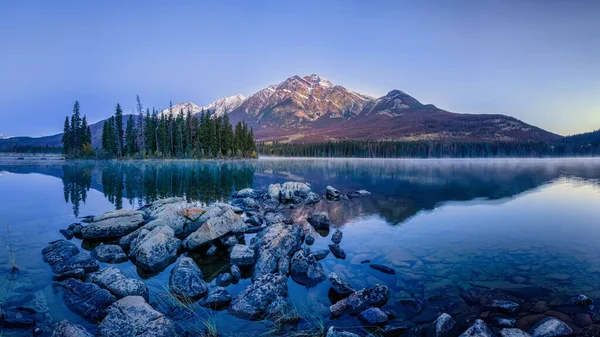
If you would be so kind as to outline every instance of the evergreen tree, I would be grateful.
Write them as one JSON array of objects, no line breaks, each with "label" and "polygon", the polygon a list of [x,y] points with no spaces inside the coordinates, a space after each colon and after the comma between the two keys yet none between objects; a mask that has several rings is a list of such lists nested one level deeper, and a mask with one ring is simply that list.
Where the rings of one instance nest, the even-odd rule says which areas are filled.
[{"label": "evergreen tree", "polygon": [[134,124],[135,124],[133,117],[131,114],[128,118],[126,128],[126,143],[125,141],[126,149],[125,154],[128,156],[133,156],[136,152],[136,132]]},{"label": "evergreen tree", "polygon": [[69,153],[71,156],[78,157],[81,152],[81,127],[80,106],[78,102],[79,101],[75,101],[73,109],[73,114],[71,119],[70,138],[70,142]]},{"label": "evergreen tree", "polygon": [[63,131],[62,141],[63,145],[63,152],[65,155],[69,155],[71,150],[71,137],[72,139],[70,124],[68,115],[65,119]]},{"label": "evergreen tree", "polygon": [[142,154],[146,154],[146,136],[145,129],[144,124],[145,126],[145,121],[143,111],[143,107],[139,95],[136,95],[136,107],[138,115],[136,130],[136,134],[135,141],[137,150]]},{"label": "evergreen tree", "polygon": [[124,133],[123,130],[123,113],[120,104],[117,104],[115,110],[114,121],[115,133],[114,131],[115,138],[116,154],[120,159],[123,155],[123,147],[124,149],[123,138]]}]

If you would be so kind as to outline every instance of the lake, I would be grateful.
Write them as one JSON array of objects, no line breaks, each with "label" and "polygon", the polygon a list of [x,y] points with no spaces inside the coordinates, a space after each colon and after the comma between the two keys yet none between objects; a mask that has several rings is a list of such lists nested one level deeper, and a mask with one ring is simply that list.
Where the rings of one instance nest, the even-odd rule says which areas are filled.
[{"label": "lake", "polygon": [[[357,289],[382,284],[390,288],[391,296],[382,308],[390,314],[390,324],[412,326],[430,324],[443,309],[461,323],[486,311],[466,301],[464,291],[476,287],[505,290],[522,300],[518,318],[561,309],[561,299],[581,294],[600,301],[600,159],[415,160],[299,159],[267,158],[254,161],[74,162],[61,165],[0,165],[0,308],[24,307],[35,313],[37,324],[49,337],[53,324],[64,319],[80,324],[94,332],[97,326],[74,313],[65,305],[59,290],[53,285],[51,268],[43,262],[41,251],[49,242],[63,238],[59,231],[89,215],[96,215],[116,209],[136,209],[157,199],[178,196],[207,203],[228,200],[232,192],[249,187],[265,191],[270,184],[297,181],[309,183],[313,191],[323,195],[328,184],[344,192],[365,189],[372,193],[368,196],[338,201],[322,201],[314,206],[295,207],[292,211],[297,222],[306,222],[306,216],[326,210],[333,225],[344,233],[341,245],[347,254],[347,259],[337,259],[331,255],[320,261],[326,274],[334,271]],[[309,329],[319,325],[340,327],[362,335],[366,333],[359,320],[352,316],[330,317],[329,307],[332,303],[328,280],[307,288],[289,278],[289,298],[303,320],[294,330]],[[275,334],[271,323],[241,319],[230,315],[227,310],[215,312],[207,309],[201,314],[215,322],[221,336]],[[172,265],[157,275],[149,277],[139,272],[131,262],[116,265],[128,276],[143,280],[150,288],[150,303],[160,311],[165,309],[163,301]],[[195,258],[211,288],[218,275],[230,267],[227,255],[209,259]],[[311,250],[328,249],[332,231],[316,238]],[[250,278],[225,288],[234,296],[250,284]],[[5,328],[2,336],[31,336],[27,329]],[[396,273],[391,275],[372,269],[365,260],[392,268]],[[575,329],[583,327],[573,312],[563,312]],[[87,251],[92,248],[77,238],[70,240]],[[12,255],[18,268],[18,272],[10,273]],[[418,311],[406,303],[420,303]],[[181,319],[182,328],[194,324]],[[537,311],[541,301],[549,307]],[[589,314],[597,321],[600,315]]]}]

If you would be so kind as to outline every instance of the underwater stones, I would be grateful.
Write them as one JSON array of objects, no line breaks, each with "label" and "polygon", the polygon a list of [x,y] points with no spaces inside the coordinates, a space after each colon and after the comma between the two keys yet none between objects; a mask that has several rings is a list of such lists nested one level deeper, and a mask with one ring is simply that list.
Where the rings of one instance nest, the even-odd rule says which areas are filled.
[{"label": "underwater stones", "polygon": [[377,264],[370,264],[369,267],[378,271],[382,272],[386,274],[395,274],[395,270],[389,267]]},{"label": "underwater stones", "polygon": [[249,266],[255,264],[255,254],[254,250],[249,247],[245,245],[240,244],[236,244],[232,249],[230,256],[230,262],[232,265],[245,266]]},{"label": "underwater stones", "polygon": [[388,320],[388,316],[380,309],[376,307],[372,307],[365,310],[359,313],[358,317],[364,325],[371,326],[380,326],[385,324]]},{"label": "underwater stones", "polygon": [[204,296],[208,292],[208,288],[203,279],[203,273],[197,265],[194,260],[188,257],[183,257],[178,261],[170,272],[169,283],[169,288],[174,294],[183,298],[188,298],[194,300],[196,300]]},{"label": "underwater stones", "polygon": [[98,260],[98,261],[108,263],[116,264],[124,262],[128,260],[127,256],[123,250],[119,245],[107,245],[101,244],[96,247],[91,251],[90,255]]},{"label": "underwater stones", "polygon": [[160,271],[172,263],[177,259],[177,253],[182,242],[174,236],[174,232],[172,228],[165,226],[161,226],[149,231],[143,230],[131,244],[130,256],[135,264],[145,271],[152,273]]},{"label": "underwater stones", "polygon": [[477,319],[471,327],[470,327],[459,336],[462,337],[492,337],[496,336],[491,330],[487,324],[482,320],[481,319]]},{"label": "underwater stones", "polygon": [[341,195],[340,191],[331,186],[327,186],[326,189],[326,196],[328,200],[339,200]]},{"label": "underwater stones", "polygon": [[329,244],[329,246],[330,250],[335,257],[339,259],[344,259],[346,258],[346,254],[344,250],[338,245],[340,244]]},{"label": "underwater stones", "polygon": [[567,324],[560,320],[556,318],[552,317],[548,317],[543,319],[534,325],[528,332],[532,337],[550,337],[565,336],[573,334],[573,330]]},{"label": "underwater stones", "polygon": [[331,224],[330,220],[327,213],[326,212],[323,212],[319,213],[310,215],[307,219],[307,222],[311,225],[317,230],[328,229]]},{"label": "underwater stones", "polygon": [[202,299],[199,303],[201,306],[216,310],[220,309],[227,306],[232,301],[232,296],[228,293],[226,289],[222,287],[218,287],[211,289],[206,297]]},{"label": "underwater stones", "polygon": [[505,328],[500,331],[500,336],[503,337],[530,337],[532,336],[518,328]]},{"label": "underwater stones", "polygon": [[323,249],[325,250],[319,250],[312,252],[312,254],[318,261],[324,259],[329,255],[330,251],[331,250],[327,250]]},{"label": "underwater stones", "polygon": [[420,299],[412,298],[406,298],[404,299],[399,299],[398,303],[408,308],[414,312],[418,313],[422,312],[424,307],[423,303]]},{"label": "underwater stones", "polygon": [[287,277],[282,275],[270,274],[266,274],[258,278],[244,289],[240,294],[233,299],[229,307],[229,312],[239,317],[253,320],[262,318],[262,316],[266,311],[268,306],[273,302],[277,300],[281,297],[287,297]]},{"label": "underwater stones", "polygon": [[329,307],[331,314],[335,316],[339,316],[346,313],[353,314],[357,314],[369,307],[379,307],[385,304],[389,298],[390,294],[389,288],[383,285],[377,285],[374,287],[368,287],[353,293]]},{"label": "underwater stones", "polygon": [[119,238],[132,232],[139,228],[144,222],[144,213],[140,211],[119,210],[106,213],[100,216],[93,218],[93,221],[83,228],[81,232],[83,238],[89,240],[106,240]]},{"label": "underwater stones", "polygon": [[80,268],[85,272],[97,271],[99,267],[97,260],[84,253],[80,253],[78,248],[72,243],[64,240],[60,240],[50,244],[42,250],[43,260],[50,265],[54,273],[61,274],[67,273],[73,270],[77,270],[78,273]]},{"label": "underwater stones", "polygon": [[104,317],[105,313],[105,309],[116,301],[115,296],[111,294],[108,290],[104,289],[93,283],[87,283],[74,279],[68,279],[58,284],[63,288],[62,294],[67,305],[75,312],[86,318],[94,321],[98,321]]},{"label": "underwater stones", "polygon": [[227,286],[232,283],[233,278],[231,274],[229,273],[222,273],[217,277],[216,282],[217,286],[223,286],[221,287]]},{"label": "underwater stones", "polygon": [[86,329],[79,325],[71,322],[67,320],[63,320],[56,326],[52,334],[52,337],[93,337],[93,335],[89,333]]},{"label": "underwater stones", "polygon": [[576,296],[571,298],[568,303],[570,304],[574,304],[581,307],[589,306],[589,305],[593,304],[593,300],[592,300],[585,295],[584,294],[580,294]]},{"label": "underwater stones", "polygon": [[99,325],[96,336],[101,337],[133,336],[140,337],[160,336],[165,337],[173,337],[178,336],[173,322],[159,312],[155,310],[140,296],[128,296],[116,302],[106,309],[106,316]]},{"label": "underwater stones", "polygon": [[501,290],[497,289],[491,289],[482,293],[480,300],[480,304],[487,307],[493,308],[497,310],[503,310],[506,312],[516,312],[518,309],[518,302],[519,300],[515,297],[506,293]]},{"label": "underwater stones", "polygon": [[490,305],[490,308],[503,313],[511,313],[509,314],[516,313],[519,309],[519,304],[515,302],[511,301],[503,300],[493,300]]},{"label": "underwater stones", "polygon": [[343,233],[338,229],[337,228],[333,234],[332,233],[331,241],[336,244],[338,244],[341,242],[343,235]]},{"label": "underwater stones", "polygon": [[457,323],[450,315],[446,313],[442,313],[433,323],[433,331],[435,337],[440,337],[448,335],[454,328]]},{"label": "underwater stones", "polygon": [[125,276],[118,268],[110,266],[112,267],[105,268],[97,272],[86,275],[86,282],[93,283],[108,291],[118,299],[128,296],[141,296],[148,300],[149,296],[149,292],[147,287],[144,282]]},{"label": "underwater stones", "polygon": [[342,279],[337,273],[331,272],[328,276],[329,281],[331,285],[331,287],[335,292],[337,294],[342,298],[344,298],[348,296],[356,291],[352,285],[346,281]]},{"label": "underwater stones", "polygon": [[277,269],[280,260],[289,256],[300,248],[304,237],[304,233],[301,227],[294,224],[277,223],[270,226],[256,236],[254,247],[256,251],[256,262],[254,266],[254,271],[252,277],[253,280],[270,273],[274,273]]},{"label": "underwater stones", "polygon": [[326,279],[322,266],[312,254],[307,254],[302,249],[296,252],[291,260],[291,267],[290,272],[293,280],[303,285],[313,286],[321,282]]},{"label": "underwater stones", "polygon": [[360,337],[360,336],[354,333],[340,330],[338,328],[331,326],[328,330],[326,336],[327,337]]},{"label": "underwater stones", "polygon": [[246,230],[248,226],[244,221],[242,217],[236,214],[233,210],[229,209],[220,216],[213,217],[208,220],[199,228],[185,239],[183,243],[184,247],[189,250],[194,250],[199,248],[203,245],[230,233],[242,233]]}]

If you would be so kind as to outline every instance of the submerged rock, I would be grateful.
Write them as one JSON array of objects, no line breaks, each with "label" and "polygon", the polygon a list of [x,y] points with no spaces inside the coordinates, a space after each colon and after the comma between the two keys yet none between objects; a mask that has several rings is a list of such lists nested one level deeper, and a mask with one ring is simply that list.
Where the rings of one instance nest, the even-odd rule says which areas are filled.
[{"label": "submerged rock", "polygon": [[442,313],[433,323],[433,328],[434,336],[437,337],[447,336],[455,327],[457,323],[450,315],[446,313]]},{"label": "submerged rock", "polygon": [[332,233],[331,241],[336,244],[338,244],[341,242],[343,235],[343,233],[338,229],[337,228],[333,234]]},{"label": "submerged rock", "polygon": [[483,320],[479,319],[477,319],[471,327],[470,327],[459,336],[462,337],[495,337],[496,335],[492,332],[488,326]]},{"label": "submerged rock", "polygon": [[210,290],[207,296],[200,301],[199,304],[204,307],[210,308],[214,310],[217,310],[222,308],[228,306],[232,299],[232,296],[227,292],[225,288],[221,287],[217,287]]},{"label": "submerged rock", "polygon": [[387,274],[395,274],[395,270],[389,267],[381,265],[375,264],[369,264],[370,268],[371,268],[384,273]]},{"label": "submerged rock", "polygon": [[53,265],[53,269],[55,273],[62,274],[74,270],[79,269],[83,269],[86,273],[95,271],[99,270],[99,265],[97,260],[88,255],[84,253],[78,253],[67,260],[61,263]]},{"label": "submerged rock", "polygon": [[325,211],[320,213],[310,215],[307,219],[307,222],[315,228],[316,230],[329,229],[331,223],[329,219],[328,215]]},{"label": "submerged rock", "polygon": [[236,244],[233,248],[230,254],[230,262],[232,265],[245,266],[249,266],[255,264],[255,254],[254,250],[247,246],[246,245]]},{"label": "submerged rock", "polygon": [[266,274],[256,279],[253,283],[249,285],[237,296],[233,300],[229,308],[230,313],[239,317],[250,319],[262,319],[269,305],[281,297],[287,297],[287,277],[282,275]]},{"label": "submerged rock", "polygon": [[586,295],[582,294],[578,294],[580,295],[571,298],[568,303],[570,304],[574,304],[581,307],[589,306],[589,305],[593,304],[593,300],[589,298]]},{"label": "submerged rock", "polygon": [[70,242],[61,240],[52,243],[42,250],[43,260],[50,265],[54,273],[61,274],[69,273],[72,271],[79,273],[80,269],[86,272],[98,271],[99,267],[98,263],[95,259],[84,253],[80,253],[76,245]]},{"label": "submerged rock", "polygon": [[518,303],[512,301],[502,300],[493,300],[490,305],[491,308],[504,313],[514,313],[518,311],[520,307]]},{"label": "submerged rock", "polygon": [[56,326],[52,334],[52,337],[93,337],[93,335],[89,333],[86,329],[79,325],[71,322],[67,320],[63,320]]},{"label": "submerged rock", "polygon": [[203,279],[203,273],[197,265],[194,260],[188,257],[184,257],[178,262],[177,262],[171,271],[169,279],[169,288],[174,294],[183,298],[188,298],[194,300],[196,300],[206,295],[209,289]]},{"label": "submerged rock", "polygon": [[199,248],[203,245],[230,233],[244,233],[248,227],[241,216],[237,215],[233,210],[229,209],[221,215],[216,217],[211,218],[202,225],[201,227],[186,238],[183,243],[184,247],[189,250],[194,250]]},{"label": "submerged rock", "polygon": [[340,191],[331,186],[327,186],[326,189],[326,196],[328,200],[339,200],[341,195]]},{"label": "submerged rock", "polygon": [[141,296],[148,300],[149,296],[149,292],[145,283],[140,280],[129,278],[122,273],[117,267],[108,267],[98,272],[92,273],[87,275],[86,280],[87,282],[96,284],[102,288],[107,290],[118,299],[128,296]]},{"label": "submerged rock", "polygon": [[96,247],[91,251],[90,255],[96,259],[101,262],[117,264],[119,263],[126,262],[128,259],[127,255],[119,245],[107,245],[101,244]]},{"label": "submerged rock", "polygon": [[106,309],[107,315],[98,327],[97,333],[96,337],[106,337],[131,336],[148,337],[152,336],[171,337],[178,336],[174,324],[162,314],[154,309],[140,296],[128,296],[116,302]]},{"label": "submerged rock", "polygon": [[552,317],[547,317],[534,325],[528,332],[532,337],[550,337],[565,336],[573,334],[573,330],[567,324],[560,320],[556,318]]},{"label": "submerged rock", "polygon": [[356,291],[352,285],[346,281],[340,278],[338,274],[332,271],[328,276],[329,281],[333,290],[342,298],[344,298],[348,296]]},{"label": "submerged rock", "polygon": [[359,313],[358,317],[365,325],[370,326],[380,326],[385,324],[388,320],[388,316],[380,309],[376,307],[372,307],[365,310]]},{"label": "submerged rock", "polygon": [[132,232],[139,228],[144,222],[144,213],[141,211],[119,210],[106,213],[100,216],[94,217],[92,222],[90,223],[81,230],[82,238],[89,240],[106,240],[119,238]]},{"label": "submerged rock", "polygon": [[338,328],[331,326],[328,330],[326,336],[327,337],[360,337],[360,336],[354,333],[340,330]]},{"label": "submerged rock", "polygon": [[300,248],[305,235],[300,225],[280,223],[272,225],[256,236],[256,242],[253,246],[255,247],[257,256],[252,279],[256,279],[267,274],[275,273],[278,267],[279,261],[282,259],[288,258],[296,251]]},{"label": "submerged rock", "polygon": [[330,250],[319,250],[312,252],[313,256],[315,256],[316,259],[319,260],[325,259],[329,254],[330,252]]},{"label": "submerged rock", "polygon": [[374,287],[365,288],[352,294],[329,307],[332,315],[337,316],[343,315],[344,313],[357,314],[369,307],[380,307],[386,303],[390,296],[390,292],[389,288],[383,285],[377,285]]},{"label": "submerged rock", "polygon": [[98,285],[91,283],[87,283],[74,279],[68,279],[58,284],[63,288],[63,297],[66,303],[73,311],[86,318],[94,321],[98,321],[104,317],[105,313],[105,309],[116,301],[116,298],[108,290],[100,288]]},{"label": "submerged rock", "polygon": [[151,273],[157,272],[163,269],[172,263],[177,259],[177,253],[181,244],[180,240],[175,237],[172,228],[165,226],[160,226],[150,231],[142,230],[136,239],[132,241],[131,246],[130,256],[135,264],[144,270]]},{"label": "submerged rock", "polygon": [[291,268],[290,272],[293,280],[303,285],[313,286],[321,282],[326,279],[322,266],[312,254],[306,254],[303,250],[299,250],[294,255],[291,261]]},{"label": "submerged rock", "polygon": [[344,250],[337,244],[329,244],[329,246],[330,250],[335,257],[339,259],[344,259],[346,258],[346,254]]}]

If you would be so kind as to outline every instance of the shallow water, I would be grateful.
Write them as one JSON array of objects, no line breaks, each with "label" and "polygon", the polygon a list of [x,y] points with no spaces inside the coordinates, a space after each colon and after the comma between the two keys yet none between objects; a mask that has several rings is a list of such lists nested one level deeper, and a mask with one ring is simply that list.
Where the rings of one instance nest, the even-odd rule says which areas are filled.
[{"label": "shallow water", "polygon": [[[302,207],[295,210],[298,223],[314,211],[328,210],[333,223],[345,233],[341,244],[348,256],[344,261],[329,255],[322,263],[326,273],[335,271],[359,289],[379,283],[389,286],[393,295],[383,308],[394,311],[397,317],[393,323],[410,325],[428,321],[427,310],[417,315],[407,311],[397,302],[405,298],[431,299],[441,295],[447,298],[457,298],[460,291],[473,286],[512,289],[528,301],[582,293],[596,300],[600,300],[600,196],[600,159],[520,160],[358,160],[262,159],[248,162],[108,162],[37,166],[0,166],[0,302],[0,306],[23,305],[34,307],[48,323],[39,323],[47,332],[53,322],[69,319],[94,330],[95,326],[70,311],[52,284],[50,267],[42,261],[41,250],[51,241],[63,238],[58,232],[83,216],[99,214],[116,208],[133,209],[162,197],[180,196],[205,202],[228,199],[231,192],[247,187],[266,189],[269,184],[291,180],[309,182],[315,192],[323,194],[326,186],[331,185],[344,192],[365,188],[373,194],[368,197],[337,202],[321,202],[315,207]],[[319,322],[360,331],[360,323],[355,317],[345,316],[332,321],[329,316],[328,281],[308,289],[289,279],[290,298],[307,325]],[[226,336],[240,329],[249,336],[272,330],[268,323],[240,320],[222,311],[201,313],[217,324],[221,334]],[[151,302],[160,310],[171,267],[144,281],[150,286]],[[219,272],[228,268],[228,258],[197,261],[210,283]],[[387,275],[369,268],[363,259],[394,268],[396,275]],[[118,265],[129,277],[142,278],[130,262]],[[246,279],[226,289],[235,297],[250,281]],[[319,237],[312,249],[328,249],[329,237]],[[14,274],[8,273],[11,251],[20,270]],[[466,309],[455,303],[456,308],[446,308],[459,313]],[[5,329],[5,336],[22,333]]]}]

